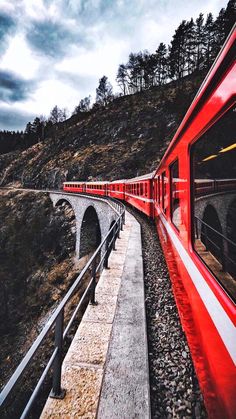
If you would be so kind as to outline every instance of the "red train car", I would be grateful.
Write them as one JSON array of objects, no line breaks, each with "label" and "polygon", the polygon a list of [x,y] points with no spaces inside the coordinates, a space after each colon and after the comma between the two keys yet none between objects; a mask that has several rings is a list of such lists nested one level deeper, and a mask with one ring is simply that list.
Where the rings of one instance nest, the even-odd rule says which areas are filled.
[{"label": "red train car", "polygon": [[152,180],[154,175],[154,171],[152,173],[142,176],[126,180],[125,185],[125,201],[139,210],[145,213],[147,216],[152,217],[153,215],[153,184]]},{"label": "red train car", "polygon": [[92,182],[86,182],[86,193],[93,194],[101,195],[103,196],[107,196],[108,194],[108,182],[96,181]]},{"label": "red train car", "polygon": [[124,200],[125,198],[125,181],[123,180],[115,180],[117,181],[110,182],[108,186],[108,191],[109,189],[108,195],[112,197],[117,199]]},{"label": "red train car", "polygon": [[[154,183],[157,198],[154,205],[154,214],[167,263],[180,316],[191,351],[193,360],[205,401],[206,406],[210,419],[235,418],[236,412],[236,278],[236,191],[233,185],[236,177],[236,146],[235,142],[236,122],[236,64],[235,60],[236,42],[236,29],[234,28],[223,49],[200,89],[166,152],[156,173]],[[221,193],[214,193],[215,184],[221,189]]]},{"label": "red train car", "polygon": [[71,181],[69,182],[64,182],[63,185],[63,190],[67,191],[68,192],[72,192],[85,193],[94,194],[106,196],[108,195],[108,182],[97,181],[93,182],[87,182]]},{"label": "red train car", "polygon": [[72,192],[81,193],[86,192],[86,184],[85,182],[71,181],[69,182],[64,182],[63,185],[63,190],[68,192]]}]

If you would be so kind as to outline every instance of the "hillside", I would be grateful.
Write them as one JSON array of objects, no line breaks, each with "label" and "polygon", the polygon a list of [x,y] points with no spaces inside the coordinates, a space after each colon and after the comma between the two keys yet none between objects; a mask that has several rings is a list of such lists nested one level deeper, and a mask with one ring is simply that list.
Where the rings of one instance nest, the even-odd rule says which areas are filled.
[{"label": "hillside", "polygon": [[101,106],[86,113],[74,116],[58,126],[51,132],[51,136],[23,151],[19,150],[0,156],[0,170],[1,186],[14,184],[39,188],[60,188],[64,180],[111,180],[121,178],[127,178],[143,174],[154,170],[182,119],[202,81],[204,75],[192,76],[187,77],[178,83],[174,82],[162,87],[156,87],[133,95],[117,98],[105,108]]}]

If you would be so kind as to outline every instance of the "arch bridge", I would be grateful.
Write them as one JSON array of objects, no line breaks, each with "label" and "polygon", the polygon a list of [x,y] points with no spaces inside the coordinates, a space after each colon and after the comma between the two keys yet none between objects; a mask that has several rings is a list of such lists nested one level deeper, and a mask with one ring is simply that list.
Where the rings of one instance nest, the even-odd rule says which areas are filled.
[{"label": "arch bridge", "polygon": [[121,209],[118,203],[102,198],[83,195],[78,195],[62,192],[50,192],[49,194],[54,206],[63,205],[61,204],[69,205],[74,211],[76,223],[76,257],[80,258],[87,254],[89,249],[95,249],[101,242],[104,239],[111,227],[117,219],[120,214]]}]

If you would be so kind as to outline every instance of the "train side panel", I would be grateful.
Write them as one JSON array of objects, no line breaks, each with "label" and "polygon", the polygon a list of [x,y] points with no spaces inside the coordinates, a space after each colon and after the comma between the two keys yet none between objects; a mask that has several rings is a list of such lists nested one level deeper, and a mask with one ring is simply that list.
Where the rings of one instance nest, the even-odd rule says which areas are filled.
[{"label": "train side panel", "polygon": [[113,198],[123,200],[125,199],[125,182],[121,180],[122,181],[118,181],[110,182],[109,185],[109,196],[111,196]]},{"label": "train side panel", "polygon": [[153,218],[153,183],[152,178],[143,179],[141,180],[136,178],[126,181],[125,186],[125,198],[126,202],[133,206],[145,214],[149,217]]}]

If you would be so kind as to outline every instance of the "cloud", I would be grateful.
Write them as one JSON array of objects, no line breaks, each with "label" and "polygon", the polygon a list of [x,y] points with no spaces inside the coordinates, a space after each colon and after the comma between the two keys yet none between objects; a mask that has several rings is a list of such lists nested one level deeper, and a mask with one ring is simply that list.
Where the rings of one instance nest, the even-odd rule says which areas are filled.
[{"label": "cloud", "polygon": [[35,82],[31,80],[25,80],[11,72],[7,71],[0,71],[0,101],[7,102],[7,103],[12,102],[18,102],[26,99],[29,97],[35,86]]},{"label": "cloud", "polygon": [[0,52],[2,53],[6,50],[10,36],[14,34],[16,29],[17,24],[13,17],[0,11]]},{"label": "cloud", "polygon": [[35,50],[44,55],[54,58],[60,58],[67,54],[70,50],[70,46],[75,43],[82,44],[87,44],[86,37],[82,35],[78,32],[75,32],[73,28],[71,30],[64,25],[52,20],[47,18],[39,21],[35,20],[31,22],[30,28],[27,32],[26,38],[31,47]]},{"label": "cloud", "polygon": [[27,123],[27,122],[32,121],[35,117],[36,115],[28,113],[15,110],[12,110],[4,107],[0,107],[0,130],[20,130],[24,129]]}]

